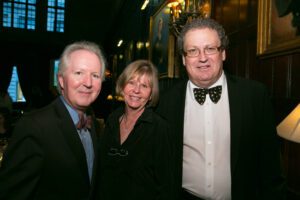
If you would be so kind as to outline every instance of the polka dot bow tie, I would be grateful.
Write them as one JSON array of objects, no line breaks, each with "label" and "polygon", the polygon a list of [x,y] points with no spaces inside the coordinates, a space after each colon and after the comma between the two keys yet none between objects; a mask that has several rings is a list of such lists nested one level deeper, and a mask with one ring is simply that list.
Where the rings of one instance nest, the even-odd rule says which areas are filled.
[{"label": "polka dot bow tie", "polygon": [[211,102],[217,103],[219,100],[221,96],[222,90],[222,86],[217,86],[215,87],[207,89],[205,87],[204,89],[200,88],[194,88],[193,90],[195,98],[200,105],[203,105],[205,101],[207,93],[208,95],[209,93],[210,99],[213,101]]}]

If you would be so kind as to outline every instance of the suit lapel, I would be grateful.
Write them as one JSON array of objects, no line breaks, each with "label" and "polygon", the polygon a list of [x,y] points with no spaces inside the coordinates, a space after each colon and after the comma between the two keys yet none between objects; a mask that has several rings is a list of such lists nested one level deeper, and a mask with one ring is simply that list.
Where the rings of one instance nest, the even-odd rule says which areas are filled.
[{"label": "suit lapel", "polygon": [[243,107],[240,95],[241,91],[237,83],[237,80],[230,76],[226,74],[228,89],[229,103],[230,111],[230,115],[231,143],[231,150],[230,148],[231,154],[231,173],[233,173],[235,169],[236,165],[238,159],[239,147],[241,136],[242,118]]},{"label": "suit lapel", "polygon": [[[179,126],[180,133],[184,133],[183,127],[184,125],[184,119],[185,103],[186,93],[187,81],[186,81],[182,83],[184,84],[180,84],[178,88],[178,93],[179,94],[173,95],[178,97],[178,108],[180,108],[181,109],[177,109],[177,113],[178,117],[180,123],[179,124],[178,122]],[[180,142],[182,149],[183,147],[183,134],[180,134]]]},{"label": "suit lapel", "polygon": [[90,184],[88,172],[87,163],[84,149],[75,126],[68,111],[62,101],[59,99],[56,104],[56,110],[59,115],[59,125],[61,132],[64,137],[66,142],[70,148],[75,158],[77,159],[79,168],[82,173],[83,177],[85,177],[87,184]]},{"label": "suit lapel", "polygon": [[182,172],[183,152],[183,148],[184,126],[184,117],[185,105],[186,91],[187,81],[182,81],[181,83],[177,85],[175,89],[173,90],[173,94],[169,95],[175,97],[175,99],[176,100],[167,102],[168,103],[173,103],[172,107],[171,116],[168,118],[174,119],[174,121],[172,121],[174,128],[172,132],[174,135],[173,146],[175,158],[176,168],[175,167],[176,180],[177,181],[176,185],[181,187],[182,177]]},{"label": "suit lapel", "polygon": [[93,184],[94,180],[95,181],[97,165],[98,165],[98,160],[97,158],[99,157],[98,154],[99,153],[98,148],[98,139],[100,135],[101,131],[102,131],[100,126],[98,126],[99,124],[97,123],[99,123],[93,116],[93,121],[91,130],[90,131],[91,136],[93,144],[94,153],[94,157],[93,170],[92,179],[91,183]]}]

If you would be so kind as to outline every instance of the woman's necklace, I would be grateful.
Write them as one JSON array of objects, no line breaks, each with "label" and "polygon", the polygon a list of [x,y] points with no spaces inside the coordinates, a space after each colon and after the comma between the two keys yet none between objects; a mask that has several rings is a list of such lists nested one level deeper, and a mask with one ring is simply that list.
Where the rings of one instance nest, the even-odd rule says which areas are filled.
[{"label": "woman's necklace", "polygon": [[131,131],[133,127],[134,123],[133,123],[127,120],[129,119],[123,114],[121,118],[121,121],[119,122],[123,123],[123,128],[128,131]]},{"label": "woman's necklace", "polygon": [[132,130],[134,123],[128,123],[128,121],[127,117],[123,114],[120,119],[120,123],[122,130],[123,128],[126,132],[130,132]]},{"label": "woman's necklace", "polygon": [[135,123],[127,124],[125,123],[128,122],[126,116],[123,114],[120,118],[120,140],[121,144],[127,139],[132,130]]},{"label": "woman's necklace", "polygon": [[[140,116],[143,113],[144,109],[140,110],[136,111],[138,112],[131,112],[131,114],[127,115],[129,114],[125,112],[120,118],[119,120],[120,126],[120,136],[121,144],[125,141],[133,129],[137,120]],[[128,117],[129,116],[131,117]]]}]

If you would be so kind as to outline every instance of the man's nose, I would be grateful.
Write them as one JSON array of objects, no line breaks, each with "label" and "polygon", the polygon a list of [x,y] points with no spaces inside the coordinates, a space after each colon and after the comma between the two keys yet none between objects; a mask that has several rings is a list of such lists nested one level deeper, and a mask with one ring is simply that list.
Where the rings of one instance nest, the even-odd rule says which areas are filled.
[{"label": "man's nose", "polygon": [[85,86],[90,87],[92,84],[92,79],[91,75],[86,75],[85,74],[84,79],[83,81]]},{"label": "man's nose", "polygon": [[207,56],[204,51],[205,50],[199,50],[199,52],[198,59],[199,57],[200,61],[205,62],[207,60]]}]

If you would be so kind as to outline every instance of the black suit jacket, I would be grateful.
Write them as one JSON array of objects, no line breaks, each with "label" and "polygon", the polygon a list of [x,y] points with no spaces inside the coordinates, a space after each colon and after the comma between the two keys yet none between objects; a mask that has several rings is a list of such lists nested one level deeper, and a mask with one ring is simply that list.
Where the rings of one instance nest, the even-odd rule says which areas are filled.
[{"label": "black suit jacket", "polygon": [[[226,74],[230,109],[231,147],[231,166],[232,196],[232,200],[277,199],[282,199],[284,184],[281,174],[280,162],[279,141],[277,136],[272,114],[272,108],[266,88],[260,83],[240,78]],[[171,130],[175,160],[174,166],[175,174],[175,191],[178,192],[177,196],[180,197],[182,182],[182,166],[183,144],[183,128],[185,100],[187,80],[178,83],[161,97],[157,112],[167,119],[171,126]]]},{"label": "black suit jacket", "polygon": [[[18,123],[15,129],[11,140],[6,151],[0,172],[0,199],[3,200],[27,200],[37,199],[50,200],[65,200],[69,199],[76,200],[91,199],[93,191],[94,179],[90,183],[88,174],[87,163],[84,149],[74,124],[68,111],[59,97],[54,102],[42,109],[25,115]],[[96,132],[100,131],[95,119],[91,131],[91,136],[95,150],[97,149],[98,141]],[[96,174],[96,167],[98,160],[94,159],[94,167],[93,178]],[[95,151],[95,158],[97,157],[98,151]]]}]

